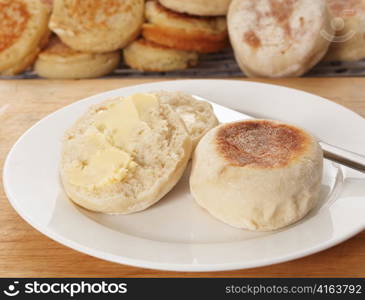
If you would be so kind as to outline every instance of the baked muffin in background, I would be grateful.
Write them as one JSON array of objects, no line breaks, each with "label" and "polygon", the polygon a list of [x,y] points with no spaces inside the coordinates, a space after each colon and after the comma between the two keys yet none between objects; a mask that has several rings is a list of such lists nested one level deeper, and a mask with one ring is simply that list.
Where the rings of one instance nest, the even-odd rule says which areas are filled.
[{"label": "baked muffin in background", "polygon": [[162,72],[187,69],[188,68],[197,65],[198,61],[198,54],[195,52],[179,50],[173,49],[141,38],[133,42],[124,49],[124,62],[130,67],[141,71]]},{"label": "baked muffin in background", "polygon": [[161,4],[167,8],[177,12],[191,14],[189,15],[206,16],[222,16],[227,14],[228,8],[230,4],[231,0],[158,0]]},{"label": "baked muffin in background", "polygon": [[84,78],[93,78],[106,75],[114,70],[119,64],[121,55],[120,51],[116,51],[104,53],[91,53],[83,52],[72,49],[63,43],[57,36],[53,36],[47,46],[39,55],[34,66],[35,71],[39,76],[47,78],[77,79]]},{"label": "baked muffin in background", "polygon": [[[230,6],[227,19],[230,38],[237,62],[247,76],[258,77],[290,77],[303,75],[322,59],[326,53],[331,42],[334,31],[331,25],[332,17],[327,7],[326,0],[304,0],[282,1],[260,0],[251,1],[243,0],[233,0]],[[322,33],[327,32],[327,37]]]},{"label": "baked muffin in background", "polygon": [[365,0],[327,0],[329,8],[334,17],[332,24],[333,28],[336,30],[334,38],[327,54],[324,59],[327,61],[357,61],[365,58]]},{"label": "baked muffin in background", "polygon": [[73,49],[86,52],[101,53],[114,51],[122,48],[132,41],[139,35],[143,21],[144,4],[144,0],[54,0],[53,5],[53,10],[49,26],[51,30],[57,34],[64,43]]},{"label": "baked muffin in background", "polygon": [[47,43],[50,32],[48,28],[50,9],[42,0],[0,0],[0,75],[15,75],[22,72],[32,65],[42,47]]},{"label": "baked muffin in background", "polygon": [[220,51],[228,46],[228,34],[226,21],[225,17],[199,17],[175,12],[162,6],[158,1],[146,1],[145,15],[147,23],[143,25],[142,35],[147,40],[175,49],[187,51],[193,51],[201,53],[208,53]]}]

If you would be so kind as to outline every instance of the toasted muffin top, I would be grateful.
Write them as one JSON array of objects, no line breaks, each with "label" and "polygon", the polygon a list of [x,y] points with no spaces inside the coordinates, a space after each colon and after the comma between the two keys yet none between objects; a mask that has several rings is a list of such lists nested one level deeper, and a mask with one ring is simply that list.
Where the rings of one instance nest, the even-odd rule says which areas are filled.
[{"label": "toasted muffin top", "polygon": [[160,26],[176,28],[180,28],[186,30],[201,30],[208,33],[213,34],[219,34],[227,32],[227,28],[226,19],[223,17],[204,17],[194,16],[183,13],[178,13],[171,10],[163,6],[157,1],[146,1],[146,9],[145,13],[147,21],[153,24]]},{"label": "toasted muffin top", "polygon": [[24,1],[14,0],[0,0],[0,52],[5,50],[11,47],[21,36],[25,29],[30,18],[30,14]]},{"label": "toasted muffin top", "polygon": [[126,13],[132,9],[131,1],[109,0],[64,0],[64,8],[66,13],[70,18],[78,20],[78,25],[80,30],[84,30],[96,28],[107,28],[113,25],[113,17],[120,14]]},{"label": "toasted muffin top", "polygon": [[233,165],[242,167],[247,166],[258,168],[278,168],[287,166],[292,161],[306,151],[311,141],[311,137],[301,129],[285,124],[264,120],[252,120],[232,123],[222,126],[218,131],[216,137],[216,141],[218,152],[228,161]]},{"label": "toasted muffin top", "polygon": [[192,15],[201,16],[221,16],[226,15],[231,0],[158,0],[162,5],[174,11],[181,13],[187,13]]}]

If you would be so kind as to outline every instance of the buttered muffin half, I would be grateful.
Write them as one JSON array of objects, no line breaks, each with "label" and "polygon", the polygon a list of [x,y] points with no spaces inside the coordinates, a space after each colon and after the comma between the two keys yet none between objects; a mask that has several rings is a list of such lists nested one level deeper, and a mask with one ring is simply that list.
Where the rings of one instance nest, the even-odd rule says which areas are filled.
[{"label": "buttered muffin half", "polygon": [[319,197],[321,183],[323,163],[323,155],[322,150],[315,138],[301,129],[284,123],[266,120],[250,120],[220,125],[207,133],[199,143],[194,153],[192,171],[190,179],[190,186],[192,194],[198,204],[218,219],[232,226],[244,229],[265,231],[278,229],[293,223],[304,217],[316,204]]},{"label": "buttered muffin half", "polygon": [[93,53],[83,52],[72,49],[63,43],[58,37],[54,36],[50,41],[47,46],[39,55],[35,63],[34,69],[39,76],[47,78],[59,79],[57,78],[65,79],[69,79],[92,78],[106,75],[114,70],[119,64],[121,56],[120,51],[116,51],[105,53]]},{"label": "buttered muffin half", "polygon": [[32,65],[38,54],[47,41],[49,35],[48,22],[50,13],[50,9],[48,5],[44,4],[42,0],[0,0],[0,75],[14,75],[23,71]]},{"label": "buttered muffin half", "polygon": [[136,38],[140,31],[143,22],[144,0],[54,0],[53,11],[49,25],[52,31],[56,33],[64,43],[75,50],[100,53],[114,51],[124,47],[130,42]]},{"label": "buttered muffin half", "polygon": [[246,75],[260,77],[278,77],[301,76],[309,70],[324,57],[327,51],[333,36],[334,31],[331,25],[332,17],[327,7],[325,0],[256,0],[252,1],[242,0],[233,0],[229,8],[228,17],[228,26],[230,38],[237,62]]},{"label": "buttered muffin half", "polygon": [[160,102],[157,96],[149,94],[136,94],[129,97],[108,100],[90,109],[72,128],[68,130],[64,139],[60,170],[63,186],[68,196],[77,204],[90,210],[99,212],[127,214],[143,210],[160,200],[175,185],[182,175],[189,160],[192,148],[192,142],[184,124],[177,113],[168,105]]}]

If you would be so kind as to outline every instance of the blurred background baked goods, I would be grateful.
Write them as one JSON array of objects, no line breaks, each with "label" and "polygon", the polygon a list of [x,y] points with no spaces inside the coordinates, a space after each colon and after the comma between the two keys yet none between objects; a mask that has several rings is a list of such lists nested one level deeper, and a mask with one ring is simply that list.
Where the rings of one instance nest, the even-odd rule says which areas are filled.
[{"label": "blurred background baked goods", "polygon": [[[334,31],[331,25],[332,18],[326,4],[325,0],[278,1],[266,0],[247,1],[243,0],[233,0],[229,9],[228,18],[229,32],[237,63],[247,75],[254,77],[290,77],[303,75],[323,58],[326,53],[331,42]],[[327,33],[329,38],[323,38],[323,31]]]},{"label": "blurred background baked goods", "polygon": [[39,76],[49,78],[65,78],[74,79],[99,77],[107,74],[113,71],[119,64],[121,56],[119,50],[103,53],[95,53],[80,51],[71,48],[62,42],[57,36],[53,36],[50,40],[45,48],[40,52],[34,65],[34,69]]},{"label": "blurred background baked goods", "polygon": [[138,36],[143,22],[144,0],[55,0],[49,24],[50,29],[58,35],[63,42],[73,49],[87,52],[100,53],[114,51],[124,47]]},{"label": "blurred background baked goods", "polygon": [[333,40],[330,48],[325,58],[327,61],[357,61],[365,58],[365,0],[328,0],[328,6],[333,16],[332,25],[336,29],[336,35]]},{"label": "blurred background baked goods", "polygon": [[5,75],[13,75],[21,72],[28,68],[35,60],[40,50],[46,44],[49,35],[48,20],[50,11],[48,6],[39,0],[16,0],[12,1],[6,0],[0,0],[0,74]]},{"label": "blurred background baked goods", "polygon": [[314,76],[365,75],[365,0],[162,0],[0,0],[0,76],[14,78],[34,78],[38,77],[71,79],[101,77],[110,74],[114,76],[228,77],[236,76],[269,77],[281,77],[309,75]]}]

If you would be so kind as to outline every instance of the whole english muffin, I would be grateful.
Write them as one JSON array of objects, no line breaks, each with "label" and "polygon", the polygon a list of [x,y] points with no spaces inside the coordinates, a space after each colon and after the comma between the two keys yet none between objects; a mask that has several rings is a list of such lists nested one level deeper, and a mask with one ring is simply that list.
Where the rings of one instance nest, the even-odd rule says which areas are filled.
[{"label": "whole english muffin", "polygon": [[156,96],[149,94],[137,94],[126,98],[111,99],[93,107],[68,130],[64,138],[60,170],[62,182],[67,195],[77,204],[90,210],[99,212],[127,214],[143,210],[160,200],[180,179],[190,158],[192,147],[191,140],[184,124],[177,113],[173,111],[169,105],[161,103]]},{"label": "whole english muffin", "polygon": [[264,231],[278,229],[293,223],[304,217],[316,204],[319,198],[322,174],[323,156],[322,149],[314,138],[303,130],[288,124],[266,120],[250,120],[220,125],[207,133],[199,143],[194,153],[192,171],[190,179],[190,186],[192,194],[198,204],[218,219],[232,226],[239,228]]},{"label": "whole english muffin", "polygon": [[330,61],[353,61],[360,60],[365,58],[365,0],[327,0],[330,10],[334,17],[333,26],[336,30],[336,35],[325,57],[325,60]]},{"label": "whole english muffin", "polygon": [[174,12],[164,7],[157,1],[146,1],[146,7],[145,14],[147,22],[143,26],[142,34],[145,39],[171,48],[188,51],[194,51],[203,53],[216,52],[225,48],[228,44],[228,36],[226,20],[224,17],[198,17]]},{"label": "whole english muffin", "polygon": [[143,22],[144,0],[55,0],[52,14],[49,26],[61,39],[64,43],[75,50],[100,53],[105,52],[110,52],[124,47],[130,42],[138,36]]},{"label": "whole english muffin", "polygon": [[328,10],[325,0],[257,0],[253,1],[241,0],[233,0],[229,8],[228,19],[229,34],[237,62],[241,68],[248,76],[271,77],[278,77],[299,76],[305,73],[323,58],[327,51],[333,35],[333,29],[331,25],[332,18]]},{"label": "whole english muffin", "polygon": [[161,72],[186,69],[197,65],[198,61],[198,54],[195,52],[172,49],[144,39],[138,39],[126,47],[123,52],[125,63],[130,67],[142,71],[148,71]]},{"label": "whole english muffin", "polygon": [[184,13],[201,16],[215,16],[226,15],[231,0],[158,0],[162,5],[168,8],[177,12]]},{"label": "whole english muffin", "polygon": [[47,41],[49,34],[48,26],[49,14],[50,14],[49,7],[40,0],[0,0],[0,74],[5,75],[14,75],[23,71],[29,67],[33,63],[41,48]]},{"label": "whole english muffin", "polygon": [[58,37],[54,36],[50,41],[45,49],[39,54],[34,67],[37,74],[42,77],[49,78],[77,79],[82,78],[92,78],[106,75],[114,70],[119,64],[121,56],[119,51],[104,53],[87,53],[71,49],[61,41]]}]

